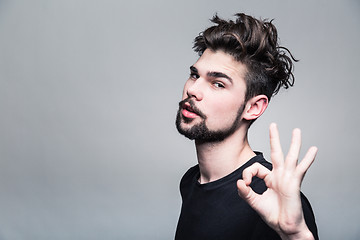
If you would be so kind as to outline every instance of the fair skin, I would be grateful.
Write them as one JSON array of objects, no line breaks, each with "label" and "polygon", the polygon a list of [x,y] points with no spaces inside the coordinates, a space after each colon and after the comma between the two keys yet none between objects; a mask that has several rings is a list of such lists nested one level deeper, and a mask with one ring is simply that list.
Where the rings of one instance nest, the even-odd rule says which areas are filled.
[{"label": "fair skin", "polygon": [[[203,54],[191,68],[190,76],[184,87],[183,99],[192,99],[197,107],[206,117],[205,123],[210,130],[219,130],[229,127],[235,121],[238,110],[244,106],[236,131],[222,141],[218,142],[204,142],[195,140],[196,148],[200,171],[199,183],[207,183],[221,178],[229,174],[244,164],[255,155],[248,142],[247,135],[250,120],[258,118],[265,110],[269,102],[265,95],[259,95],[252,98],[244,104],[245,97],[246,83],[244,79],[245,67],[242,63],[235,61],[232,56],[220,51],[205,50]],[[259,164],[255,164],[243,171],[243,180],[239,180],[237,185],[240,196],[252,206],[269,226],[279,233],[282,239],[314,239],[305,222],[300,201],[300,186],[306,171],[314,160],[316,153],[316,148],[311,148],[301,162],[297,164],[301,140],[299,129],[294,130],[292,142],[288,156],[284,159],[282,153],[276,125],[272,124],[270,128],[271,157],[273,164],[273,171],[269,170]],[[190,128],[204,120],[190,109],[182,109],[181,114],[191,121],[181,123],[184,129]],[[255,194],[249,186],[254,175],[263,179],[268,187],[267,191],[261,195]]]}]

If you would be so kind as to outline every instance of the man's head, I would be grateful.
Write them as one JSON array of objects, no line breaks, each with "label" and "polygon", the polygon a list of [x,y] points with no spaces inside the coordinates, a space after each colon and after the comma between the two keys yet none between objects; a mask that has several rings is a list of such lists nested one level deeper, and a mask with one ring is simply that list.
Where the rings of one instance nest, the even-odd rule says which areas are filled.
[{"label": "man's head", "polygon": [[217,25],[207,29],[195,38],[194,46],[194,50],[201,56],[207,48],[216,51],[220,50],[234,57],[235,60],[243,63],[246,67],[246,73],[245,78],[247,86],[245,102],[256,95],[263,94],[267,96],[268,100],[279,91],[281,87],[287,88],[293,85],[294,81],[292,60],[295,60],[289,51],[285,47],[279,46],[278,41],[277,30],[271,21],[262,21],[241,13],[234,15],[237,17],[235,21],[226,21],[215,15],[211,21]]},{"label": "man's head", "polygon": [[237,14],[235,21],[225,21],[214,15],[212,20],[216,25],[207,29],[195,38],[194,49],[201,56],[196,63],[190,67],[190,76],[184,87],[183,100],[180,104],[177,120],[177,127],[180,133],[190,138],[205,141],[220,141],[233,133],[244,123],[247,127],[263,113],[267,106],[270,99],[282,87],[287,88],[293,85],[294,79],[292,72],[292,56],[287,49],[278,45],[277,32],[271,22],[257,20],[244,14]]}]

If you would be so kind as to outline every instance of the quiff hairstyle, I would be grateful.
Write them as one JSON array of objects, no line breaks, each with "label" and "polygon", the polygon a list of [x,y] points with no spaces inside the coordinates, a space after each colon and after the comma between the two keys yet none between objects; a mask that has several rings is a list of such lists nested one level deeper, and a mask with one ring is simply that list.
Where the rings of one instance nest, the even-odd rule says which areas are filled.
[{"label": "quiff hairstyle", "polygon": [[247,70],[245,77],[247,87],[245,97],[245,102],[251,98],[258,95],[263,94],[267,96],[269,101],[278,92],[281,87],[288,88],[294,84],[293,65],[292,61],[297,61],[288,49],[279,45],[277,31],[272,21],[263,20],[259,20],[242,13],[237,13],[235,22],[231,20],[227,21],[222,19],[215,15],[211,20],[215,25],[200,33],[195,39],[193,49],[201,56],[207,48],[213,51],[221,50],[234,57],[235,60],[244,64]]}]

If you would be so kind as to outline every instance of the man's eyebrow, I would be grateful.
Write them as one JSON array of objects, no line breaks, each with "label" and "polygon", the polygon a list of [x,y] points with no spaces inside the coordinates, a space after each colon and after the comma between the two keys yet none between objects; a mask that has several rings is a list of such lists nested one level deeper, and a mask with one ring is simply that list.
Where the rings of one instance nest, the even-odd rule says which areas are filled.
[{"label": "man's eyebrow", "polygon": [[233,83],[233,82],[232,78],[225,74],[220,72],[208,72],[207,75],[209,77],[220,78],[224,78],[228,80],[232,83]]},{"label": "man's eyebrow", "polygon": [[[230,81],[230,83],[234,83],[233,82],[232,78],[225,74],[220,72],[208,72],[207,75],[208,77],[219,78],[224,78]],[[193,73],[198,74],[198,69],[196,67],[192,66],[190,66],[190,71]]]},{"label": "man's eyebrow", "polygon": [[196,67],[192,66],[190,66],[190,70],[193,74],[194,73],[198,74],[198,69]]}]

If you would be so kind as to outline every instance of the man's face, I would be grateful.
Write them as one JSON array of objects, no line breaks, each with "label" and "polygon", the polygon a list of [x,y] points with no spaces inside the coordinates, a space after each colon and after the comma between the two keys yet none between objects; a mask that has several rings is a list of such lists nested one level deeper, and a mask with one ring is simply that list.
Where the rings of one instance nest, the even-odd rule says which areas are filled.
[{"label": "man's face", "polygon": [[242,63],[235,61],[233,57],[221,51],[214,52],[207,49],[194,65],[190,67],[190,76],[184,87],[182,100],[179,104],[179,110],[177,114],[176,125],[179,132],[189,138],[205,142],[221,141],[232,134],[238,129],[244,107],[244,102],[246,87],[246,83],[244,78],[246,69]]}]

